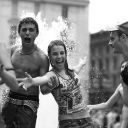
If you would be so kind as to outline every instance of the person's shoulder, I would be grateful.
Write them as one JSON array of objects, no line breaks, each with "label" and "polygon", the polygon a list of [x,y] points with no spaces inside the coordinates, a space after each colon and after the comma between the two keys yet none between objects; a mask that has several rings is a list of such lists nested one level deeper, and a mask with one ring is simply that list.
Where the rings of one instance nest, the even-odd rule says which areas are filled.
[{"label": "person's shoulder", "polygon": [[51,69],[50,71],[46,73],[49,77],[52,82],[57,85],[59,85],[59,78],[55,71]]},{"label": "person's shoulder", "polygon": [[55,70],[50,69],[52,70],[50,70],[45,74],[47,74],[51,76],[57,76],[55,72],[53,71]]},{"label": "person's shoulder", "polygon": [[56,77],[58,80],[58,75],[57,74],[54,70],[50,69],[52,70],[49,70],[46,74],[50,76],[51,77]]},{"label": "person's shoulder", "polygon": [[37,45],[36,47],[36,51],[40,54],[42,54],[47,55],[42,51],[44,50],[40,49]]},{"label": "person's shoulder", "polygon": [[46,74],[52,81],[54,79],[58,84],[59,79],[56,73],[52,70],[48,71]]},{"label": "person's shoulder", "polygon": [[41,50],[37,45],[36,53],[38,57],[42,60],[48,60],[48,56],[45,54],[43,50]]}]

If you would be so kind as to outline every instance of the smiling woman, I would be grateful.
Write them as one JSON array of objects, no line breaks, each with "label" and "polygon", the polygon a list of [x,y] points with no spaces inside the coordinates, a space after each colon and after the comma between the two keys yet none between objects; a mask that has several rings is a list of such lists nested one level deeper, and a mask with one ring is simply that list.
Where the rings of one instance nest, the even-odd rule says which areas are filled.
[{"label": "smiling woman", "polygon": [[[59,128],[85,128],[93,128],[93,124],[87,109],[84,98],[84,95],[81,88],[82,87],[82,83],[79,77],[75,72],[75,71],[68,68],[67,56],[67,52],[65,44],[60,40],[53,40],[55,41],[51,41],[48,47],[48,55],[50,60],[51,66],[52,64],[52,69],[43,76],[33,78],[28,74],[26,74],[28,78],[26,78],[20,85],[25,86],[23,87],[28,88],[32,86],[37,86],[41,85],[42,90],[44,90],[44,94],[52,93],[53,96],[58,105],[58,114],[59,124]],[[44,85],[47,83],[49,85]]]}]

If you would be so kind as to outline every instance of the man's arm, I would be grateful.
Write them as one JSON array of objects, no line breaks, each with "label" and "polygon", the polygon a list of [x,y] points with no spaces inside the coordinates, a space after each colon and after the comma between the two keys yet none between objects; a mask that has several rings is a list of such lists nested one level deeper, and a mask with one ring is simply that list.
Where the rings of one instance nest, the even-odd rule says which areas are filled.
[{"label": "man's arm", "polygon": [[103,103],[98,104],[94,105],[88,105],[88,107],[90,110],[90,111],[94,110],[107,109],[111,108],[118,100],[119,98],[120,100],[121,96],[119,89],[123,86],[120,84],[117,88],[113,94],[109,99],[109,100]]},{"label": "man's arm", "polygon": [[3,82],[5,82],[6,85],[11,89],[15,91],[19,88],[18,86],[18,82],[16,80],[15,71],[13,70],[13,66],[11,62],[11,48],[9,47],[10,46],[4,43],[0,43],[0,76]]},{"label": "man's arm", "polygon": [[0,68],[0,75],[2,79],[3,82],[6,83],[6,84],[11,90],[16,91],[19,89],[18,83],[15,76],[15,72],[12,70],[7,71],[3,65],[1,63]]}]

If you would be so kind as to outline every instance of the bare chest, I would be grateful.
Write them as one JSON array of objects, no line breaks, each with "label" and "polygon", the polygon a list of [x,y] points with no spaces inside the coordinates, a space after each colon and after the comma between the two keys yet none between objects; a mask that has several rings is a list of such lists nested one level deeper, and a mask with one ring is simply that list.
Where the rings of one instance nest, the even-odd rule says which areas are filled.
[{"label": "bare chest", "polygon": [[12,63],[16,71],[16,73],[17,75],[24,76],[23,74],[25,73],[23,72],[27,72],[32,75],[32,76],[38,72],[39,68],[39,62],[37,57],[33,55],[22,55],[18,53],[14,53],[12,56]]}]

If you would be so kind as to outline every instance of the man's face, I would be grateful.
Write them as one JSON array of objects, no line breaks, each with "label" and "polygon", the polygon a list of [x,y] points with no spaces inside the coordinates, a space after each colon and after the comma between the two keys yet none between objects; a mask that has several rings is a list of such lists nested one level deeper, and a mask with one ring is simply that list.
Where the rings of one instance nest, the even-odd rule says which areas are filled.
[{"label": "man's face", "polygon": [[111,46],[113,48],[113,52],[116,53],[122,53],[122,49],[123,45],[122,47],[123,44],[118,34],[117,35],[117,31],[114,31],[110,33],[110,37],[109,46]]},{"label": "man's face", "polygon": [[34,43],[34,41],[38,34],[37,35],[37,31],[35,25],[33,24],[24,23],[21,27],[20,31],[19,35],[20,34],[22,41],[23,44],[25,45],[29,45],[33,43]]}]

